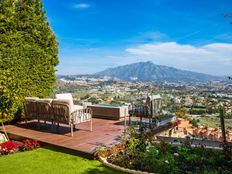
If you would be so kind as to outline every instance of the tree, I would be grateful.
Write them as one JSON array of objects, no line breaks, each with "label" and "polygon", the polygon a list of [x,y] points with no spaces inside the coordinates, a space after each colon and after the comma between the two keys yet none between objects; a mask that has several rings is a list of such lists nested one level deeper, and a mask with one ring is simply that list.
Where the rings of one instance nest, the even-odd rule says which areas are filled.
[{"label": "tree", "polygon": [[12,70],[8,69],[9,70],[0,70],[0,101],[4,101],[0,103],[0,121],[5,122],[3,121],[7,121],[13,119],[14,114],[17,112],[19,101],[19,90],[16,83],[14,81],[12,75]]},{"label": "tree", "polygon": [[176,105],[176,111],[175,115],[178,117],[182,118],[187,119],[189,118],[187,114],[188,113],[187,109],[183,107],[180,105]]},{"label": "tree", "polygon": [[[29,96],[48,97],[54,89],[56,79],[55,72],[55,68],[58,64],[58,44],[54,35],[48,23],[40,0],[0,0],[0,71],[4,71],[9,72],[16,89],[18,92],[18,101],[14,101],[17,109],[15,110],[22,108],[25,96]],[[3,108],[2,105],[8,101],[3,99],[0,111],[6,113],[10,121],[16,112],[8,112],[10,108]],[[2,79],[4,79],[5,75],[1,73]],[[2,87],[1,90],[0,95],[3,95]],[[0,83],[1,87],[5,86]]]}]

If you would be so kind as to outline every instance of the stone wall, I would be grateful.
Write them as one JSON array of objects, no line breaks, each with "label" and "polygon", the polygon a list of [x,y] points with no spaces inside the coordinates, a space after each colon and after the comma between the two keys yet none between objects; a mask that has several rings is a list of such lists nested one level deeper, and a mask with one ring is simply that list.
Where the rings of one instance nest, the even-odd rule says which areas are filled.
[{"label": "stone wall", "polygon": [[[190,140],[193,146],[194,145],[204,145],[208,147],[219,148],[222,142],[218,141],[205,139],[201,139],[191,138]],[[159,140],[163,140],[172,144],[174,144],[178,145],[186,140],[186,138],[170,137],[161,136],[157,136],[158,141]],[[229,142],[230,145],[232,145],[232,142]]]}]

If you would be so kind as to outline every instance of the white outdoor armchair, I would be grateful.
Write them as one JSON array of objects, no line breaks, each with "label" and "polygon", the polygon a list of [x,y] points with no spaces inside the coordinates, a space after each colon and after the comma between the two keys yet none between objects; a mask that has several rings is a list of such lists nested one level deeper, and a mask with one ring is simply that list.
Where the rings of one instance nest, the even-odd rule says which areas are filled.
[{"label": "white outdoor armchair", "polygon": [[92,110],[89,108],[83,109],[83,107],[79,105],[74,105],[73,102],[72,95],[68,93],[66,94],[58,94],[56,95],[56,99],[41,99],[33,97],[29,97],[25,98],[25,102],[24,107],[25,105],[26,122],[27,124],[27,119],[34,119],[38,120],[38,128],[40,124],[40,121],[45,121],[43,122],[49,121],[56,124],[57,124],[58,129],[60,123],[70,125],[71,131],[71,136],[73,136],[73,130],[75,129],[75,125],[79,124],[80,123],[90,121],[90,131],[92,131]]},{"label": "white outdoor armchair", "polygon": [[64,99],[54,99],[52,102],[53,114],[55,123],[57,123],[58,127],[60,123],[61,123],[70,125],[71,131],[71,136],[73,136],[73,130],[77,124],[84,122],[90,121],[90,131],[92,131],[92,113],[91,109],[73,109],[71,105],[70,104],[70,100]]}]

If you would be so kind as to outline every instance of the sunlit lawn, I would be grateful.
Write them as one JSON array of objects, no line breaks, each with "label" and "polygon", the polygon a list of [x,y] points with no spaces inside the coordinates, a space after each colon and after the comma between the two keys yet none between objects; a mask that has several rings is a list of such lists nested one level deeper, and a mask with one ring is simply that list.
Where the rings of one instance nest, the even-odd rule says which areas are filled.
[{"label": "sunlit lawn", "polygon": [[[219,128],[221,124],[220,123],[220,118],[215,116],[211,117],[206,116],[204,117],[197,117],[199,118],[196,118],[200,120],[200,124],[204,125],[208,125],[208,127],[217,128]],[[224,119],[225,121],[225,127],[227,128],[232,126],[232,119]]]},{"label": "sunlit lawn", "polygon": [[5,174],[62,174],[118,174],[120,173],[105,167],[98,161],[94,160],[90,160],[80,157],[68,154],[47,149],[43,148],[40,148],[33,151],[23,152],[18,153],[0,157],[0,174],[4,173]]}]

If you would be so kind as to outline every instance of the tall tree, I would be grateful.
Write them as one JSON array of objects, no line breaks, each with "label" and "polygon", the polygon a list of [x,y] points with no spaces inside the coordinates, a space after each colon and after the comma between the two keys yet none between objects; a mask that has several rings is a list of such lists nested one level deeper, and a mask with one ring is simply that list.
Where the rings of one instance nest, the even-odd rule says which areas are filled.
[{"label": "tall tree", "polygon": [[[18,99],[17,108],[23,107],[22,106],[25,96],[31,96],[46,97],[50,95],[54,88],[55,84],[55,68],[58,64],[58,44],[54,34],[47,21],[44,9],[40,0],[0,0],[0,71],[6,71],[11,74],[15,85],[18,90]],[[13,113],[8,112],[9,108],[3,108],[0,104],[0,113],[4,113],[1,115],[7,115],[11,118]],[[4,103],[5,101],[0,101]]]}]

